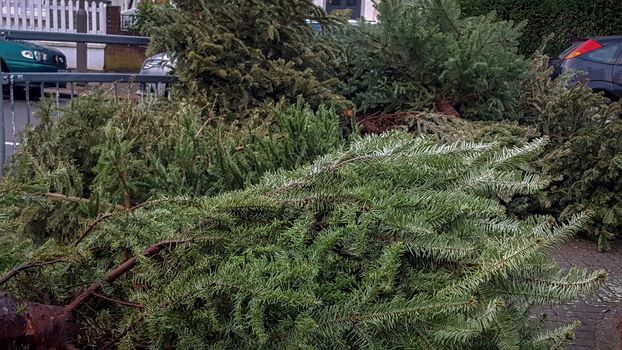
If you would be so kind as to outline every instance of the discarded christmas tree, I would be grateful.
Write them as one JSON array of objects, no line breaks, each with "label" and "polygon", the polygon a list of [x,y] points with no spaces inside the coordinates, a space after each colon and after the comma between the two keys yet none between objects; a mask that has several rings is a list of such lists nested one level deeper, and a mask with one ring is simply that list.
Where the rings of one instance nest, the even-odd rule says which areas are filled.
[{"label": "discarded christmas tree", "polygon": [[372,112],[381,111],[437,110],[442,113],[472,119],[497,120],[514,117],[518,103],[520,82],[527,69],[527,63],[518,52],[518,42],[523,25],[497,19],[494,14],[476,17],[463,17],[457,0],[377,0],[378,23],[353,26],[336,37],[343,49],[340,66],[348,68],[343,71],[342,80],[346,81],[344,94],[358,105],[360,110]]},{"label": "discarded christmas tree", "polygon": [[[540,152],[545,142],[539,139],[522,147],[498,150],[494,145],[474,143],[440,144],[399,132],[357,140],[349,147],[320,158],[311,165],[267,175],[259,184],[210,198],[163,198],[92,224],[88,235],[75,246],[61,247],[45,246],[33,255],[33,262],[63,258],[58,263],[36,267],[7,280],[2,286],[12,297],[41,302],[44,295],[77,319],[80,331],[65,347],[94,345],[130,349],[138,347],[189,349],[388,349],[492,349],[551,349],[562,347],[577,324],[544,333],[530,316],[530,306],[566,301],[602,286],[606,273],[559,269],[546,254],[580,229],[586,217],[578,214],[562,227],[543,216],[517,221],[507,217],[501,202],[518,193],[534,193],[546,184],[541,179],[516,169]],[[29,304],[13,303],[12,314],[29,315]]]},{"label": "discarded christmas tree", "polygon": [[143,31],[152,38],[151,47],[152,52],[166,52],[174,54],[176,58],[175,74],[188,93],[206,96],[208,100],[217,102],[216,114],[228,113],[232,118],[244,118],[257,109],[261,111],[281,100],[293,103],[301,96],[314,108],[321,104],[346,105],[345,99],[334,92],[334,87],[340,82],[334,77],[338,62],[334,59],[340,50],[337,46],[314,33],[308,21],[316,21],[326,27],[337,26],[345,20],[329,15],[311,0],[281,0],[265,1],[243,0],[230,1],[218,0],[176,1],[176,6],[154,7],[144,16]]}]

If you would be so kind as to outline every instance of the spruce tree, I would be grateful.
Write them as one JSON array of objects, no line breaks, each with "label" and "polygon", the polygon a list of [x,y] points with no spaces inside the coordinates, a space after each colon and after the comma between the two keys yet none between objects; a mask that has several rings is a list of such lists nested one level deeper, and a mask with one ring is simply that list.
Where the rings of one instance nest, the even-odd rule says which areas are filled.
[{"label": "spruce tree", "polygon": [[[81,334],[72,341],[83,348],[92,345],[133,349],[138,345],[158,349],[321,349],[562,349],[578,323],[545,332],[530,314],[530,306],[562,302],[590,292],[604,283],[605,272],[560,269],[547,254],[583,227],[586,215],[577,215],[561,226],[544,216],[518,221],[507,216],[502,203],[518,193],[534,193],[546,185],[546,181],[519,169],[542,150],[546,140],[539,139],[520,147],[498,149],[494,144],[464,142],[438,145],[433,139],[400,133],[390,133],[356,140],[351,145],[292,171],[279,171],[266,175],[261,182],[245,189],[202,198],[161,197],[138,208],[118,212],[115,216],[92,223],[80,243],[63,247],[45,246],[33,254],[32,261],[64,260],[19,274],[1,287],[16,297],[38,302],[46,294],[52,303],[77,313]],[[28,304],[23,304],[20,315],[28,314]]]},{"label": "spruce tree", "polygon": [[[5,177],[0,182],[0,217],[12,218],[16,225],[1,231],[32,239],[38,245],[51,238],[62,244],[71,243],[89,222],[121,207],[130,208],[158,196],[193,196],[212,195],[258,182],[265,172],[297,167],[344,144],[338,113],[332,108],[322,106],[313,111],[301,101],[293,105],[280,105],[259,117],[230,122],[213,114],[214,104],[200,105],[196,100],[168,101],[145,100],[137,104],[112,99],[102,91],[71,100],[70,105],[58,110],[52,100],[44,100],[37,111],[38,123],[24,131],[22,144]],[[202,114],[204,110],[212,111],[205,119]]]},{"label": "spruce tree", "polygon": [[457,114],[472,119],[497,120],[515,116],[521,78],[527,72],[527,63],[518,52],[518,42],[523,25],[497,19],[494,13],[485,16],[467,17],[462,15],[457,0],[385,0],[376,2],[379,23],[373,24],[360,23],[337,35],[336,39],[344,49],[340,66],[346,67],[342,79],[346,81],[344,95],[353,100],[362,110],[372,112],[380,110],[392,112],[408,110],[437,109],[442,112]]},{"label": "spruce tree", "polygon": [[175,73],[187,91],[207,96],[209,100],[217,101],[217,111],[230,113],[234,117],[244,117],[256,108],[263,109],[282,99],[293,103],[300,95],[315,108],[321,104],[345,104],[345,99],[332,91],[338,81],[335,77],[337,47],[314,33],[308,21],[317,21],[324,27],[339,26],[343,19],[328,15],[311,0],[281,0],[267,1],[245,0],[193,0],[176,2],[176,6],[155,7],[150,10],[142,25],[144,31],[152,38],[151,51],[172,53],[176,60]]}]

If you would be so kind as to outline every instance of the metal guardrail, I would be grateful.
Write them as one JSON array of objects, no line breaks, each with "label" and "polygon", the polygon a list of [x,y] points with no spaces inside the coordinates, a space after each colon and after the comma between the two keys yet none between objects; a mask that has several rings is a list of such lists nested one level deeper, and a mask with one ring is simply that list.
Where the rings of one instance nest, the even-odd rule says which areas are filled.
[{"label": "metal guardrail", "polygon": [[15,30],[0,30],[0,38],[8,40],[25,40],[65,42],[88,43],[113,44],[122,44],[144,46],[148,45],[151,40],[147,37],[135,36],[113,35],[88,34],[80,33],[39,32]]},{"label": "metal guardrail", "polygon": [[148,75],[132,74],[110,73],[1,73],[2,85],[26,83],[26,82],[35,83],[47,82],[48,83],[78,83],[82,82],[101,83],[165,83],[173,83],[176,77],[165,75]]},{"label": "metal guardrail", "polygon": [[[175,78],[171,76],[109,73],[68,73],[64,72],[48,73],[5,72],[0,74],[0,177],[4,176],[4,170],[7,160],[7,141],[6,134],[4,90],[8,88],[9,106],[9,113],[11,118],[14,152],[17,146],[17,134],[15,102],[15,93],[17,88],[25,90],[25,99],[26,125],[30,124],[31,120],[32,108],[29,95],[31,88],[38,89],[41,96],[43,95],[46,87],[56,88],[55,94],[57,107],[59,105],[61,86],[69,85],[71,92],[66,94],[72,99],[75,95],[74,87],[79,84],[88,86],[88,83],[111,84],[116,98],[119,84],[127,84],[130,90],[129,94],[134,95],[133,86],[138,85],[142,90],[141,97],[165,94],[169,86],[175,82]],[[36,32],[16,30],[0,30],[0,40],[30,40],[43,41],[74,42],[84,46],[87,43],[95,43],[145,46],[149,44],[149,38],[136,36],[104,35],[77,33]],[[78,56],[78,67],[80,65],[80,61]]]}]

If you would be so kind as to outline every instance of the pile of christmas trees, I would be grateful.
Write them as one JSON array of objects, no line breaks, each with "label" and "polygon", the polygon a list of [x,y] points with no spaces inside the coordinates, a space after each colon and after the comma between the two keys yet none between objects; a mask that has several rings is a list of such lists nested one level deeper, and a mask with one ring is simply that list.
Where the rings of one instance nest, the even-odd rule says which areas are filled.
[{"label": "pile of christmas trees", "polygon": [[[601,286],[605,273],[559,269],[546,254],[580,229],[585,216],[576,216],[565,226],[557,226],[544,217],[518,221],[508,218],[499,200],[520,193],[533,193],[546,184],[539,178],[516,169],[539,152],[545,141],[538,140],[521,147],[497,150],[494,145],[474,143],[436,144],[434,140],[401,133],[392,133],[356,140],[350,146],[293,171],[268,174],[258,185],[208,198],[161,197],[92,223],[78,242],[62,247],[44,247],[34,255],[37,265],[2,285],[13,295],[32,301],[45,295],[52,304],[65,306],[47,311],[72,336],[62,338],[63,346],[85,346],[90,344],[127,349],[147,345],[154,349],[247,348],[298,349],[321,348],[446,348],[475,349],[500,348],[551,349],[563,345],[577,324],[547,332],[539,329],[538,321],[529,317],[530,306],[565,301]],[[9,312],[16,320],[29,317],[40,304],[13,302]],[[47,334],[28,334],[18,339],[33,345],[56,345]]]},{"label": "pile of christmas trees", "polygon": [[[447,135],[426,137],[397,132],[361,137],[344,96],[371,110],[437,106],[492,118],[517,106],[524,61],[515,53],[518,28],[510,23],[496,21],[494,17],[462,18],[454,0],[384,0],[381,26],[362,26],[346,30],[309,0],[187,1],[166,8],[152,7],[141,26],[154,36],[154,48],[175,52],[181,86],[173,95],[173,101],[114,102],[103,92],[78,98],[60,112],[44,101],[39,110],[39,124],[27,131],[7,177],[0,181],[0,245],[0,313],[0,347],[132,349],[562,349],[579,324],[544,330],[531,306],[569,301],[603,285],[606,273],[560,269],[547,254],[585,226],[589,215],[576,212],[561,225],[550,217],[536,216],[518,219],[507,214],[506,204],[518,195],[533,195],[547,186],[549,180],[524,170],[546,148],[546,137],[504,148],[493,142],[451,141],[459,128],[469,138],[458,118],[421,113],[412,123],[420,127],[425,120]],[[315,35],[307,21],[318,20],[324,31]],[[343,46],[357,41],[361,47]]]}]

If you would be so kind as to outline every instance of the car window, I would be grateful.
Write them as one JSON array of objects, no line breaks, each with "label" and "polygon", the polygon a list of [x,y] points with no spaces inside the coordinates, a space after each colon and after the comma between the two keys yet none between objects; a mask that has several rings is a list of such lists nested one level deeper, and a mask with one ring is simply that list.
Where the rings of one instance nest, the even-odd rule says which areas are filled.
[{"label": "car window", "polygon": [[594,51],[585,55],[585,58],[594,61],[602,63],[615,63],[618,56],[618,51],[622,45],[618,44],[613,44]]}]

